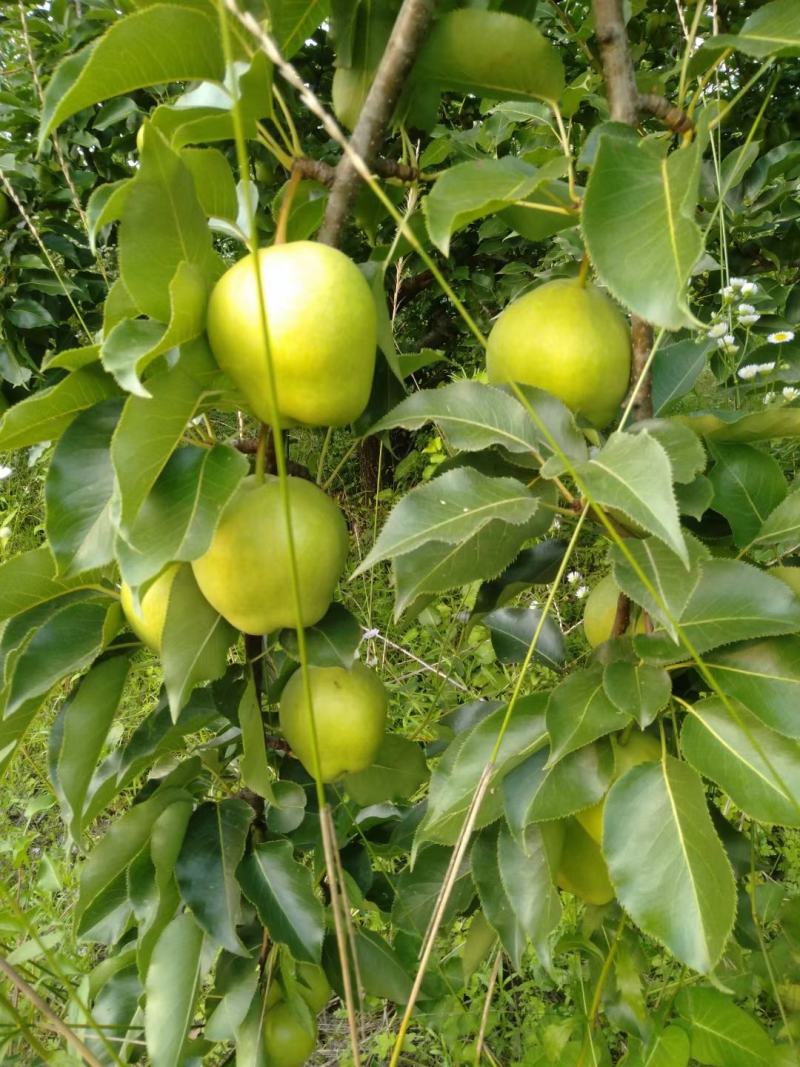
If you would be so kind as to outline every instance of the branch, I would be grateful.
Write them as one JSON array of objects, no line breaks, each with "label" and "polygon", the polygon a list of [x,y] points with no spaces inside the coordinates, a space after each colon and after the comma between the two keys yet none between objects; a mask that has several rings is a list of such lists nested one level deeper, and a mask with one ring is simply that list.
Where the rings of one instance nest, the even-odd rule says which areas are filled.
[{"label": "branch", "polygon": [[[329,187],[334,185],[337,173],[337,168],[323,161],[309,158],[303,158],[295,160],[293,169],[304,178],[314,180]],[[382,178],[389,179],[394,178],[404,182],[413,182],[419,179],[420,173],[417,168],[395,160],[379,158],[373,161],[371,168],[375,174]]]},{"label": "branch", "polygon": [[[405,82],[431,22],[434,6],[433,0],[404,0],[350,141],[350,146],[368,167],[372,166],[378,149],[398,102]],[[340,159],[318,240],[329,245],[337,244],[349,210],[358,188],[359,175],[348,153]]]},{"label": "branch", "polygon": [[639,111],[648,113],[658,118],[673,132],[677,134],[684,134],[694,129],[694,124],[691,118],[679,108],[671,103],[665,98],[657,94],[648,93],[639,95],[638,100]]},{"label": "branch", "polygon": [[[637,124],[640,104],[622,11],[621,0],[593,0],[593,6],[596,34],[600,48],[611,119],[633,126]],[[631,315],[632,357],[631,381],[635,388],[641,378],[653,344],[653,334],[650,325],[635,315]],[[636,421],[652,416],[650,380],[642,380],[632,410]]]}]

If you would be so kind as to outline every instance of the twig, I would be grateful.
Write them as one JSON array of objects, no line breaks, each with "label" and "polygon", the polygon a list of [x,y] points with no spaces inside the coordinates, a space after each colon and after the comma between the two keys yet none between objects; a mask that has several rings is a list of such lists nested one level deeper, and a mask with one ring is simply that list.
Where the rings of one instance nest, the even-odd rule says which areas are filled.
[{"label": "twig", "polygon": [[488,983],[475,1050],[475,1063],[479,1065],[484,1047],[484,1043],[492,999],[502,960],[502,949],[498,948]]},{"label": "twig", "polygon": [[[351,147],[368,167],[371,167],[400,97],[403,87],[432,19],[434,7],[433,0],[404,0],[350,141]],[[335,179],[318,239],[322,242],[331,245],[337,244],[359,184],[359,175],[349,155],[344,155],[337,165]]]},{"label": "twig", "polygon": [[[337,168],[324,161],[308,158],[295,159],[294,170],[299,171],[302,177],[314,180],[329,187],[334,185],[337,172]],[[396,160],[379,158],[372,161],[371,168],[374,173],[382,178],[393,178],[403,182],[414,182],[420,178],[419,169]]]},{"label": "twig", "polygon": [[659,119],[673,132],[677,134],[686,134],[695,128],[692,120],[686,113],[662,96],[651,93],[645,94],[639,94],[638,101],[639,110],[650,114]]},{"label": "twig", "polygon": [[[635,126],[638,120],[640,96],[637,90],[620,0],[593,0],[596,35],[600,46],[611,119]],[[640,385],[632,408],[634,419],[641,420],[652,416],[652,403],[649,377],[642,380],[642,373],[648,361],[653,343],[653,335],[650,325],[635,315],[631,315],[632,358],[631,381]]]}]

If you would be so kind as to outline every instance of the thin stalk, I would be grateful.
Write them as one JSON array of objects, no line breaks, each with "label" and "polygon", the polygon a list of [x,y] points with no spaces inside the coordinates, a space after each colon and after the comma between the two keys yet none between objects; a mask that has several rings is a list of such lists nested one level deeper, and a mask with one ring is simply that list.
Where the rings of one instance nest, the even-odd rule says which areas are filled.
[{"label": "thin stalk", "polygon": [[498,948],[488,982],[476,1045],[474,1067],[479,1067],[483,1049],[493,993],[498,977],[502,960],[502,949]]},{"label": "thin stalk", "polygon": [[324,438],[317,466],[316,482],[317,486],[321,484],[324,466],[333,432],[333,427],[328,427]]}]

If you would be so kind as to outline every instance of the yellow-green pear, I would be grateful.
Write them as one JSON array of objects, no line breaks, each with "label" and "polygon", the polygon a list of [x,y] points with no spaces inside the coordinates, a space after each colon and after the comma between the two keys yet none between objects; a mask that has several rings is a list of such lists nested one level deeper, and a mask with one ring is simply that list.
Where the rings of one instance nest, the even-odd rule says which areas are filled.
[{"label": "yellow-green pear", "polygon": [[624,317],[608,297],[591,285],[583,285],[578,279],[558,279],[542,285],[513,302],[498,318],[489,336],[487,350],[487,369],[490,382],[498,384],[512,382],[538,387],[558,397],[572,410],[583,415],[598,428],[604,428],[613,419],[628,388],[631,363],[631,348],[629,328]]},{"label": "yellow-green pear", "polygon": [[[272,360],[277,396],[277,405],[281,420],[317,426],[340,426],[352,422],[364,411],[371,392],[377,341],[376,309],[369,285],[355,264],[340,251],[317,242],[299,241],[258,250],[257,260],[250,254],[231,267],[215,285],[209,300],[207,326],[209,341],[218,363],[238,387],[254,414],[265,423],[271,420],[268,350]],[[265,343],[264,324],[259,296],[260,276],[269,346]]]},{"label": "yellow-green pear", "polygon": [[320,966],[305,962],[300,962],[297,966],[296,976],[298,981],[298,991],[314,1014],[318,1014],[326,1005],[330,999],[332,990],[324,971]]},{"label": "yellow-green pear", "polygon": [[[631,734],[624,743],[612,738],[612,743],[615,759],[615,766],[612,783],[632,768],[644,762],[659,761],[661,757],[661,747],[659,741],[653,736],[638,731]],[[575,814],[575,818],[598,845],[602,843],[605,796],[595,804]]]},{"label": "yellow-green pear", "polygon": [[[377,675],[358,662],[349,669],[338,667],[309,667],[309,676],[314,720],[319,751],[322,782],[332,782],[345,774],[360,771],[371,765],[385,734],[388,702],[386,691]],[[280,725],[290,748],[309,773],[314,774],[314,764],[311,719],[307,704],[302,671],[298,670],[290,679],[282,694],[279,710]]]},{"label": "yellow-green pear", "polygon": [[343,515],[333,501],[313,483],[296,477],[288,477],[289,498],[294,548],[298,571],[301,617],[297,618],[293,593],[288,539],[278,477],[268,476],[261,482],[254,475],[244,479],[223,512],[208,551],[191,565],[200,590],[212,606],[233,626],[249,634],[265,634],[284,627],[312,626],[326,613],[345,564],[348,550],[347,530]]},{"label": "yellow-green pear", "polygon": [[266,1011],[263,1032],[266,1063],[271,1067],[302,1067],[313,1052],[316,1046],[316,1025],[310,1030],[305,1027],[295,1011],[285,1002],[280,1002]]},{"label": "yellow-green pear", "polygon": [[[610,574],[603,577],[592,589],[586,599],[583,618],[583,627],[586,638],[591,647],[596,647],[612,637],[620,590]],[[644,619],[640,616],[637,621],[633,633],[645,633]]]},{"label": "yellow-green pear", "polygon": [[164,570],[160,576],[149,587],[141,599],[137,610],[131,589],[126,582],[121,582],[120,599],[122,608],[129,625],[139,639],[154,652],[160,653],[162,635],[167,613],[172,586],[181,564],[173,564]]},{"label": "yellow-green pear", "polygon": [[800,596],[800,567],[782,566],[774,566],[767,571],[768,574],[783,581]]},{"label": "yellow-green pear", "polygon": [[607,866],[598,844],[575,818],[568,818],[565,822],[565,834],[559,869],[555,880],[559,887],[579,897],[589,904],[603,905],[614,899],[614,891],[610,881]]}]

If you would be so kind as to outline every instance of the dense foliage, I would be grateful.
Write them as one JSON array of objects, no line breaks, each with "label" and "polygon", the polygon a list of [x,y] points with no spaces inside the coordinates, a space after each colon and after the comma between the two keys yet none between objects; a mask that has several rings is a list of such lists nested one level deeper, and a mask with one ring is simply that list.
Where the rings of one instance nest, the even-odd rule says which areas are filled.
[{"label": "dense foliage", "polygon": [[[800,826],[800,489],[796,477],[800,415],[799,141],[791,139],[797,104],[800,9],[795,0],[632,0],[623,13],[641,115],[633,125],[610,119],[607,46],[594,32],[599,3],[521,0],[437,4],[372,164],[333,240],[362,270],[340,273],[285,327],[289,351],[358,315],[343,356],[379,350],[366,409],[352,422],[355,373],[300,385],[288,412],[268,389],[254,402],[244,362],[280,371],[280,340],[260,364],[258,338],[290,259],[253,299],[215,288],[234,262],[264,245],[295,252],[328,226],[342,164],[401,5],[393,0],[55,0],[0,12],[0,372],[8,408],[0,424],[7,482],[0,588],[0,774],[12,777],[46,734],[37,793],[58,803],[60,860],[36,874],[37,923],[21,907],[26,837],[4,849],[18,886],[5,879],[0,1033],[11,1062],[180,1063],[459,1063],[756,1067],[800,1063],[800,930],[796,828]],[[271,493],[242,539],[220,540],[251,493]],[[633,391],[624,398],[628,329],[602,290],[634,321]],[[500,371],[538,343],[542,378]],[[543,318],[497,318],[535,293]],[[12,503],[10,486],[23,479],[33,504]],[[341,683],[361,718],[334,701]],[[373,1032],[381,1006],[391,1033]]]}]

